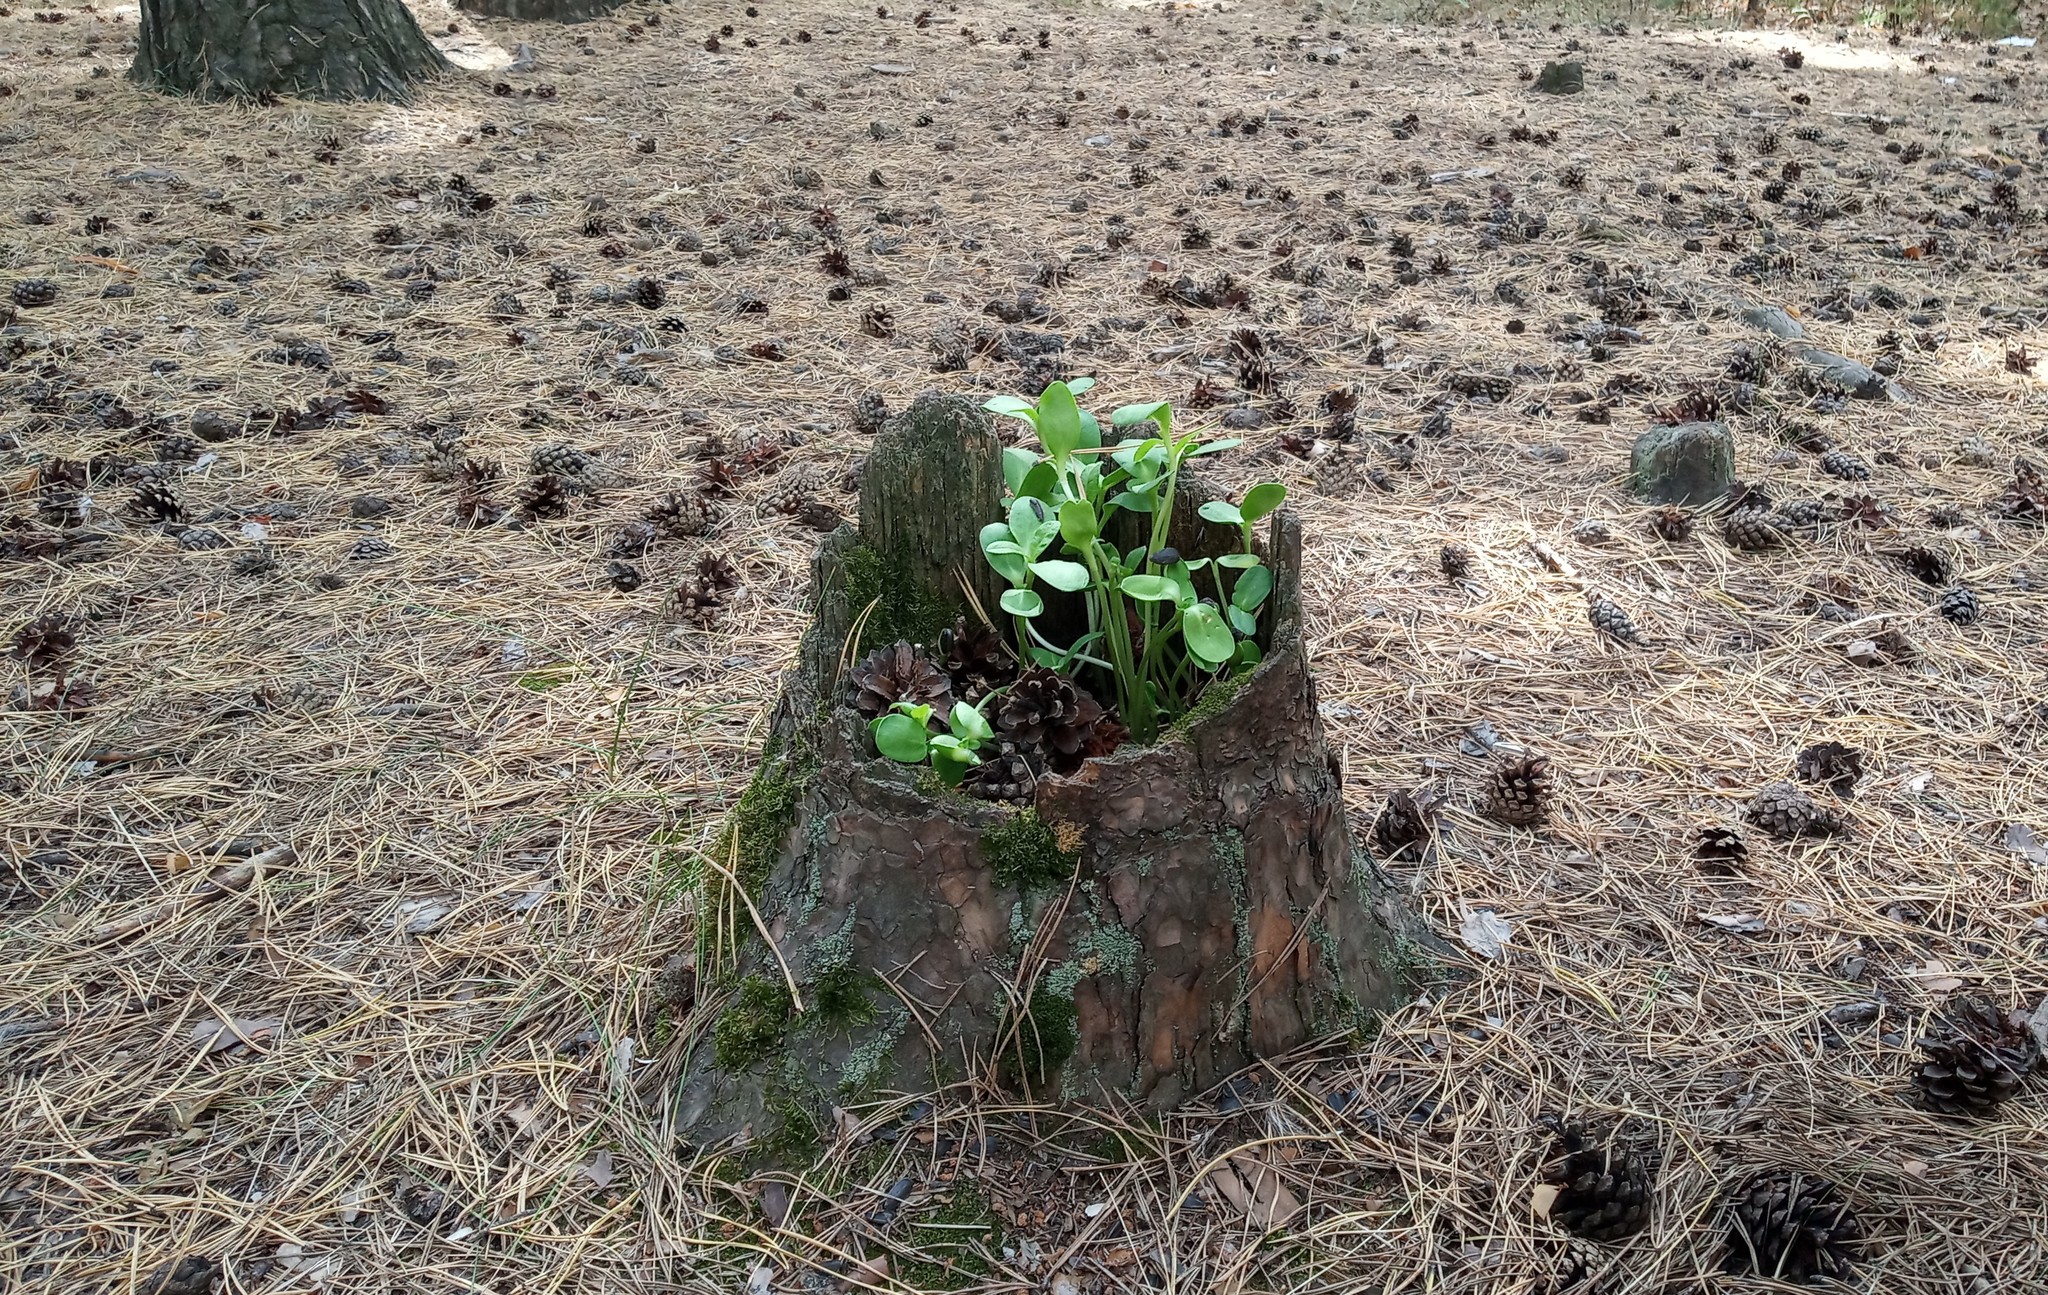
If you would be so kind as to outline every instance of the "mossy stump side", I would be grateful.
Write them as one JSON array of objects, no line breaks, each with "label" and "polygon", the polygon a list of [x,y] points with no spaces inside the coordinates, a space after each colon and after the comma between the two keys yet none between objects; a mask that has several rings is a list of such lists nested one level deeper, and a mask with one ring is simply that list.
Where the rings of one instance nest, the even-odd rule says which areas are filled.
[{"label": "mossy stump side", "polygon": [[[1362,1029],[1399,998],[1432,941],[1351,838],[1300,635],[1298,522],[1278,513],[1264,544],[1275,577],[1265,661],[1206,700],[1150,748],[1130,748],[1039,784],[1032,807],[993,806],[943,789],[928,774],[870,754],[865,725],[842,698],[841,665],[900,635],[926,642],[966,604],[958,578],[982,579],[975,534],[1001,501],[1000,446],[981,411],[962,399],[925,396],[881,433],[864,478],[860,533],[846,527],[823,543],[813,568],[814,618],[779,701],[754,803],[788,806],[783,820],[745,824],[752,857],[737,859],[780,961],[742,915],[738,951],[699,967],[706,988],[674,1112],[683,1136],[704,1145],[744,1133],[760,1148],[787,1147],[836,1104],[969,1082],[1069,1103],[1111,1102],[1162,1112],[1252,1064],[1320,1037]],[[1226,538],[1193,521],[1177,539],[1186,554],[1219,553]],[[851,648],[847,638],[864,610],[868,629]],[[910,456],[917,471],[876,470]]]}]

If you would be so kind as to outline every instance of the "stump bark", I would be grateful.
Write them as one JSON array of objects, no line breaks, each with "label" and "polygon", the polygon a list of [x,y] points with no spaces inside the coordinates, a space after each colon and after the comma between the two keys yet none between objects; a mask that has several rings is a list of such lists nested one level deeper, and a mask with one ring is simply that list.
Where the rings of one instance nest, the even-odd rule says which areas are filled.
[{"label": "stump bark", "polygon": [[211,99],[254,98],[268,93],[320,99],[408,99],[413,84],[448,67],[400,0],[142,0],[137,51],[130,78],[172,93]]},{"label": "stump bark", "polygon": [[[1216,684],[1151,748],[1129,747],[1038,783],[1029,808],[989,804],[943,788],[932,774],[873,755],[864,720],[844,699],[843,670],[872,648],[903,639],[929,646],[958,613],[995,606],[1000,580],[980,557],[975,535],[1001,506],[1000,444],[981,410],[960,398],[925,396],[879,434],[864,473],[859,525],[826,538],[812,568],[815,617],[783,686],[759,773],[734,812],[698,913],[700,997],[675,1115],[687,1138],[705,1145],[743,1132],[771,1151],[802,1142],[833,1105],[966,1081],[1044,1099],[1167,1110],[1250,1064],[1324,1036],[1368,1029],[1423,964],[1433,942],[1351,837],[1300,634],[1300,526],[1286,510],[1274,515],[1263,553],[1276,578],[1262,663],[1239,680]],[[1231,551],[1234,536],[1195,517],[1202,494],[1184,477],[1173,543],[1190,557]]]}]

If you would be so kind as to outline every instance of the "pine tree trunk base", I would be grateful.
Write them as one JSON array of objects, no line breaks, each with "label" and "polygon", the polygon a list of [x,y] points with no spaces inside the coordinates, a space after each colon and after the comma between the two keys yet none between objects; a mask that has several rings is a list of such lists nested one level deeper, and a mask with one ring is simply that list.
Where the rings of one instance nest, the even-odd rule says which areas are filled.
[{"label": "pine tree trunk base", "polygon": [[515,21],[582,22],[609,14],[622,6],[625,0],[458,0],[459,7],[465,11],[489,17]]},{"label": "pine tree trunk base", "polygon": [[[674,1115],[686,1139],[708,1145],[742,1133],[769,1154],[792,1153],[837,1105],[965,1083],[1033,1099],[1167,1111],[1251,1064],[1328,1036],[1370,1030],[1430,959],[1436,946],[1351,837],[1299,634],[1299,527],[1288,512],[1276,515],[1264,553],[1277,578],[1266,659],[1242,680],[1215,685],[1158,743],[1085,763],[1074,776],[1042,778],[1027,809],[976,801],[941,786],[933,774],[870,755],[864,721],[841,699],[840,667],[851,620],[873,601],[860,651],[903,637],[928,644],[964,600],[944,593],[963,547],[932,527],[973,533],[998,504],[998,445],[979,411],[959,400],[926,397],[879,437],[865,476],[861,534],[843,528],[822,546],[812,572],[816,619],[786,682],[762,768],[737,809],[719,861],[743,883],[776,947],[772,953],[740,904],[699,909],[701,1003]],[[1198,521],[1180,541],[1185,554],[1222,551]],[[921,473],[890,468],[907,456]]]},{"label": "pine tree trunk base", "polygon": [[132,80],[170,93],[209,99],[252,99],[274,94],[333,100],[380,99],[406,101],[416,83],[446,70],[447,63],[399,0],[143,0],[136,57],[129,73]]}]

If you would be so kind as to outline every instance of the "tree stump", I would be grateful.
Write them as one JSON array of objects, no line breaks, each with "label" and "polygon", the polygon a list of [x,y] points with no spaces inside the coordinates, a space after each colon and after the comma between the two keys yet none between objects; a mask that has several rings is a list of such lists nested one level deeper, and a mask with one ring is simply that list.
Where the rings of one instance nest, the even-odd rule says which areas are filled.
[{"label": "tree stump", "polygon": [[142,0],[137,51],[130,73],[131,79],[173,93],[210,99],[253,98],[266,94],[287,94],[319,99],[408,99],[413,83],[445,70],[447,64],[400,0]]},{"label": "tree stump", "polygon": [[[844,698],[843,672],[870,649],[903,639],[928,646],[959,612],[995,607],[1002,581],[980,556],[976,534],[1001,508],[1000,443],[980,409],[957,397],[925,396],[878,435],[863,475],[859,532],[844,526],[821,545],[811,574],[815,615],[777,704],[761,768],[732,815],[698,913],[700,998],[676,1112],[684,1135],[705,1145],[745,1131],[759,1148],[793,1154],[834,1105],[966,1081],[1039,1099],[1169,1109],[1253,1062],[1332,1034],[1370,1029],[1432,943],[1351,836],[1302,645],[1299,597],[1300,529],[1290,511],[1274,514],[1262,554],[1275,575],[1263,662],[1239,680],[1215,684],[1156,744],[1089,761],[1071,776],[1041,778],[1027,809],[975,800],[945,788],[932,773],[873,755],[865,721]],[[1197,519],[1198,488],[1184,472],[1173,542],[1190,557],[1230,551],[1235,535]]]}]

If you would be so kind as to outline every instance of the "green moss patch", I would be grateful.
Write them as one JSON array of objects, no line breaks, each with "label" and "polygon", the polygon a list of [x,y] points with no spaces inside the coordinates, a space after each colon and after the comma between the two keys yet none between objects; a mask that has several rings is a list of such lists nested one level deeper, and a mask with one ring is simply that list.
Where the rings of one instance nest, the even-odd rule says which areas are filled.
[{"label": "green moss patch", "polygon": [[917,1290],[956,1290],[986,1276],[990,1270],[980,1251],[998,1249],[1003,1235],[985,1194],[970,1184],[957,1183],[950,1194],[909,1226],[906,1237],[909,1247],[926,1257],[905,1259],[899,1268],[903,1283]]},{"label": "green moss patch", "polygon": [[736,874],[750,895],[756,895],[768,877],[791,828],[795,825],[797,811],[810,771],[809,766],[793,767],[790,757],[770,752],[731,812],[729,832],[722,845],[733,852],[735,835],[738,864]]},{"label": "green moss patch", "polygon": [[983,856],[1001,884],[1025,889],[1063,882],[1071,875],[1079,856],[1078,849],[1063,849],[1058,834],[1039,818],[1035,810],[1025,809],[982,833],[980,840]]},{"label": "green moss patch", "polygon": [[1185,733],[1193,726],[1217,715],[1227,708],[1238,692],[1244,676],[1239,675],[1214,679],[1208,684],[1192,706],[1173,722],[1168,736],[1177,736]]},{"label": "green moss patch", "polygon": [[1078,1045],[1076,1006],[1070,992],[1064,995],[1043,985],[1033,992],[1025,1019],[1019,1022],[1015,1039],[1011,1038],[1010,1016],[1007,1010],[996,1034],[1003,1041],[1004,1051],[999,1063],[1000,1079],[1006,1087],[1020,1092],[1027,1086],[1036,1095],[1049,1087]]},{"label": "green moss patch", "polygon": [[863,544],[851,547],[842,555],[847,610],[856,619],[871,603],[875,605],[863,626],[858,651],[903,640],[926,645],[935,640],[940,630],[951,625],[957,608],[911,577],[909,572]]},{"label": "green moss patch", "polygon": [[789,1028],[793,1005],[785,985],[758,975],[750,975],[742,979],[736,1001],[717,1018],[713,1032],[715,1059],[720,1068],[729,1072],[744,1070],[772,1053],[781,1042]]}]

